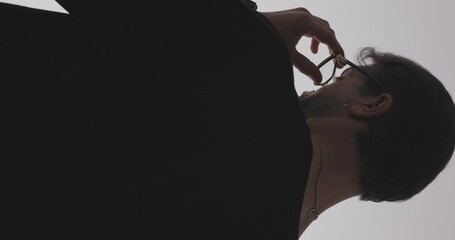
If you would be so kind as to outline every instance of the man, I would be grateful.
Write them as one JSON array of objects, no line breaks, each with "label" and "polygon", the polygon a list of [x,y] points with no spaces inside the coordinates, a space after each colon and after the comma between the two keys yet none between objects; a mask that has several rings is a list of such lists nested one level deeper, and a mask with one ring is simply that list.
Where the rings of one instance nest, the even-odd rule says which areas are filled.
[{"label": "man", "polygon": [[[411,60],[389,53],[380,53],[371,48],[365,48],[360,52],[359,60],[364,63],[369,60],[370,64],[359,67],[348,62],[353,67],[346,70],[330,84],[314,92],[305,92],[299,97],[313,141],[313,159],[300,218],[300,234],[320,213],[341,201],[354,196],[360,196],[362,200],[379,202],[384,201],[405,201],[422,191],[444,168],[452,156],[455,144],[455,108],[452,98],[439,80],[423,67]],[[342,61],[348,61],[342,57],[338,58]]]}]

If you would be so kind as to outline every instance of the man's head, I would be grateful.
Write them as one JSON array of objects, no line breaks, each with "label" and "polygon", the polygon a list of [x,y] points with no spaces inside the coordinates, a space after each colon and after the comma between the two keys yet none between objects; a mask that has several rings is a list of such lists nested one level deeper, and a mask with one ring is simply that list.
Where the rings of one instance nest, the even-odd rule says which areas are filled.
[{"label": "man's head", "polygon": [[[361,68],[376,80],[381,82],[386,89],[381,89],[363,74],[356,70],[351,68],[345,71],[337,81],[311,94],[304,93],[300,98],[302,110],[307,118],[328,116],[333,117],[350,118],[367,123],[367,129],[359,133],[357,137],[361,166],[360,177],[361,199],[376,201],[402,201],[410,198],[424,189],[443,170],[453,154],[455,143],[455,107],[451,97],[439,80],[423,67],[408,59],[389,53],[380,53],[371,48],[365,48],[359,53],[359,61],[364,64]],[[367,60],[370,64],[366,65]]]}]

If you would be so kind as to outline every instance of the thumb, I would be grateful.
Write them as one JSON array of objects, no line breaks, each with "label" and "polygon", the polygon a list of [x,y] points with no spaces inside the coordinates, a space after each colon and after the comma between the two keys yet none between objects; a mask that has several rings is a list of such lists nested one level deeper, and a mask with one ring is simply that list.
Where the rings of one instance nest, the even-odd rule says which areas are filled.
[{"label": "thumb", "polygon": [[291,54],[293,64],[300,72],[306,75],[310,78],[316,83],[320,83],[322,81],[322,77],[321,73],[317,67],[316,65],[303,55],[296,50],[294,50]]}]

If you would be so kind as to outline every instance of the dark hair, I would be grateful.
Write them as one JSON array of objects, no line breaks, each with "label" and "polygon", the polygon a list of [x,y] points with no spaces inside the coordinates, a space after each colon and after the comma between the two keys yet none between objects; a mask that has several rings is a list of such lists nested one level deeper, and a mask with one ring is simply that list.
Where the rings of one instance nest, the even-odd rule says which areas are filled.
[{"label": "dark hair", "polygon": [[[361,162],[360,185],[362,200],[381,201],[405,201],[423,190],[445,167],[454,152],[455,140],[455,108],[452,98],[440,81],[421,65],[409,59],[390,53],[379,52],[372,48],[365,48],[360,51],[358,58],[359,62],[364,63],[362,67],[385,86],[387,92],[393,96],[393,104],[391,110],[387,113],[370,121],[367,131],[358,134],[359,151]],[[359,91],[363,94],[378,93],[375,87],[365,83]],[[372,61],[366,66],[368,60]]]}]

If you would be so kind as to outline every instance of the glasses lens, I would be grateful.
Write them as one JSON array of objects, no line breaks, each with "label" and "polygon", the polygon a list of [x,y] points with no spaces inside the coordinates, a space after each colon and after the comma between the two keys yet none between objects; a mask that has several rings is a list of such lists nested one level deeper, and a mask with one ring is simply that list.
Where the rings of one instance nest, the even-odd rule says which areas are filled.
[{"label": "glasses lens", "polygon": [[330,80],[333,80],[333,78],[335,74],[335,62],[334,60],[330,60],[330,61],[326,63],[322,66],[319,69],[322,75],[322,82],[324,83]]}]

